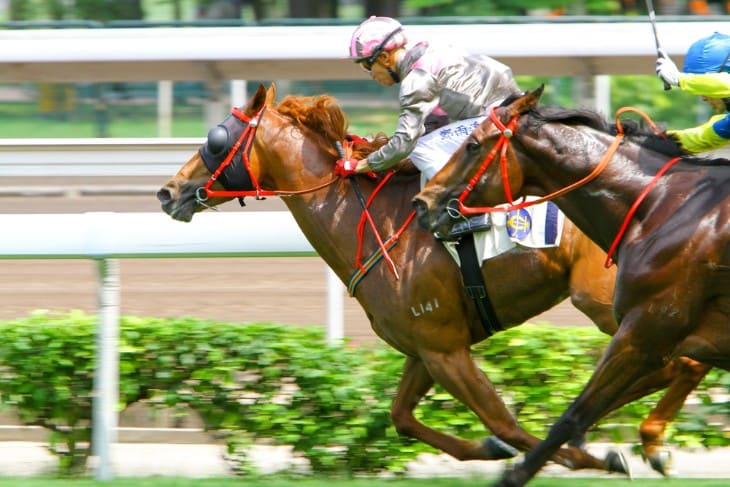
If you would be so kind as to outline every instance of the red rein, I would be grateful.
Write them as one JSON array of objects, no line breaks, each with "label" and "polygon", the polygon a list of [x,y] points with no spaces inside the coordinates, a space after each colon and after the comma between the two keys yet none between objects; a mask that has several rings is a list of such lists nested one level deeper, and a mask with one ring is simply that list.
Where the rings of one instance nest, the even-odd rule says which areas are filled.
[{"label": "red rein", "polygon": [[[491,120],[501,133],[500,137],[485,158],[480,167],[457,199],[460,212],[465,215],[479,214],[493,212],[506,212],[531,206],[553,199],[589,182],[600,174],[612,158],[624,136],[622,126],[618,117],[624,112],[631,111],[638,114],[644,118],[658,135],[663,135],[648,116],[644,112],[632,107],[623,107],[616,112],[616,124],[618,133],[602,159],[589,175],[570,185],[549,195],[531,201],[514,204],[508,178],[507,150],[515,130],[517,120],[516,116],[505,126],[497,116],[496,107],[491,110],[489,115]],[[501,174],[505,194],[509,205],[505,207],[469,207],[465,205],[464,201],[474,189],[485,172],[496,156],[499,151],[500,157]],[[638,197],[627,213],[622,224],[607,253],[605,264],[606,269],[614,264],[612,257],[617,249],[638,207],[655,185],[659,178],[681,158],[676,157],[665,164]]]},{"label": "red rein", "polygon": [[[340,178],[336,177],[309,189],[294,191],[266,190],[262,189],[251,168],[249,153],[259,124],[265,108],[265,105],[251,118],[237,108],[233,108],[231,114],[246,124],[246,126],[221,163],[203,187],[199,188],[196,198],[202,203],[213,197],[253,197],[260,199],[266,196],[283,196],[301,194],[317,191],[334,183]],[[387,251],[386,244],[390,245],[395,243],[408,225],[414,219],[415,211],[411,213],[402,227],[384,243],[381,238],[376,227],[369,214],[368,207],[377,193],[392,176],[392,172],[385,176],[375,189],[366,202],[363,202],[363,213],[357,230],[358,242],[358,247],[356,259],[356,266],[364,275],[367,271],[361,262],[361,256],[365,221],[368,220],[379,244],[379,249],[397,280],[398,273]],[[254,189],[250,190],[215,190],[211,187],[218,179],[219,175],[230,165],[234,157],[239,151],[246,171]],[[343,146],[351,152],[353,141],[345,140]]]}]

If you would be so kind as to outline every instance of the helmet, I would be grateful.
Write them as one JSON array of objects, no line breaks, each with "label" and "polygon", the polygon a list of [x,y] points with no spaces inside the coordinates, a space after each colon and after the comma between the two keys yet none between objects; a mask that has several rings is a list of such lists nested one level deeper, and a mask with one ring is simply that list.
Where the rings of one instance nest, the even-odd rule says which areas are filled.
[{"label": "helmet", "polygon": [[383,17],[371,16],[357,27],[351,38],[350,47],[350,57],[357,62],[367,59],[374,61],[381,52],[403,46],[407,43],[407,39],[402,30],[403,28],[399,22],[389,17]]},{"label": "helmet", "polygon": [[728,63],[730,56],[730,36],[716,32],[709,36],[698,40],[691,45],[685,57],[683,72],[688,73],[699,74],[720,72],[725,71],[730,72],[730,63]]}]

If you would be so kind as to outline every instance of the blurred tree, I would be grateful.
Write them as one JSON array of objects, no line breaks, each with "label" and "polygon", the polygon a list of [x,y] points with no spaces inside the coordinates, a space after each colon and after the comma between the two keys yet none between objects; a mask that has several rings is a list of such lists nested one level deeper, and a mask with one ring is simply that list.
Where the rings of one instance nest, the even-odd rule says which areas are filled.
[{"label": "blurred tree", "polygon": [[140,20],[144,18],[141,0],[74,0],[74,8],[77,19],[106,21],[113,20]]},{"label": "blurred tree", "polygon": [[621,2],[617,0],[405,0],[405,6],[415,10],[421,15],[454,16],[459,15],[464,16],[487,15],[499,16],[504,15],[527,15],[533,12],[538,12],[553,15],[561,15],[565,14],[582,15],[586,14],[601,15],[616,14],[621,11]]},{"label": "blurred tree", "polygon": [[240,19],[244,2],[241,0],[207,0],[203,1],[199,1],[196,10],[196,17],[203,19]]},{"label": "blurred tree", "polygon": [[198,2],[198,7],[195,11],[195,16],[200,19],[241,19],[241,9],[244,3],[239,0],[211,0],[213,1]]},{"label": "blurred tree", "polygon": [[394,17],[399,17],[401,14],[401,6],[404,2],[401,0],[364,0],[365,17],[368,17],[372,15]]},{"label": "blurred tree", "polygon": [[645,5],[643,2],[635,0],[620,0],[620,12],[622,15],[631,14],[638,14],[645,13]]},{"label": "blurred tree", "polygon": [[293,18],[338,18],[338,0],[329,0],[325,1],[319,0],[289,0],[289,15]]},{"label": "blurred tree", "polygon": [[57,20],[61,20],[65,18],[69,15],[68,5],[62,0],[43,0],[47,11],[51,19]]},{"label": "blurred tree", "polygon": [[169,20],[179,21],[183,19],[183,0],[156,0],[160,4],[168,4],[172,6],[173,14],[173,18]]},{"label": "blurred tree", "polygon": [[21,21],[34,19],[38,10],[38,5],[33,0],[10,0],[8,8],[8,16],[10,21]]},{"label": "blurred tree", "polygon": [[[251,7],[254,19],[258,21],[264,19],[273,17],[275,11],[280,11],[285,4],[285,0],[196,0],[196,18],[203,18],[217,19],[228,18],[241,18],[245,7]],[[316,5],[318,7],[321,2],[306,0],[299,1],[291,0],[291,3],[299,3]],[[181,0],[165,0],[171,2],[179,3]]]}]

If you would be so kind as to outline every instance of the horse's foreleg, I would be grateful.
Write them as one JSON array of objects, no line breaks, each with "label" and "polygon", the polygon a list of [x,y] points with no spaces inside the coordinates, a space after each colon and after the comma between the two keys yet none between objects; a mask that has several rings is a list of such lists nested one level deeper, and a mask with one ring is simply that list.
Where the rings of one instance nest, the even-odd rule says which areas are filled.
[{"label": "horse's foreleg", "polygon": [[496,486],[521,487],[534,477],[545,464],[551,459],[564,443],[585,433],[590,426],[610,411],[611,407],[618,401],[624,391],[634,386],[642,377],[663,367],[662,359],[665,355],[656,347],[637,347],[627,325],[615,335],[600,360],[591,378],[583,391],[552,427],[546,439],[526,454],[523,462],[507,472]]},{"label": "horse's foreleg", "polygon": [[507,446],[501,448],[497,445],[487,442],[479,442],[469,441],[440,432],[429,427],[418,421],[414,416],[413,411],[421,399],[431,387],[434,382],[431,376],[421,360],[417,358],[407,357],[405,362],[402,376],[396,395],[391,408],[391,414],[395,427],[399,434],[415,438],[460,460],[494,460],[514,457],[518,453]]},{"label": "horse's foreleg", "polygon": [[[421,351],[422,359],[431,377],[453,396],[472,410],[489,430],[505,443],[521,451],[526,451],[538,444],[540,440],[522,429],[499,396],[496,390],[484,373],[477,366],[467,348],[449,353]],[[610,469],[605,461],[596,458],[582,450],[573,447],[558,450],[552,460],[571,469],[591,468],[596,469]]]}]

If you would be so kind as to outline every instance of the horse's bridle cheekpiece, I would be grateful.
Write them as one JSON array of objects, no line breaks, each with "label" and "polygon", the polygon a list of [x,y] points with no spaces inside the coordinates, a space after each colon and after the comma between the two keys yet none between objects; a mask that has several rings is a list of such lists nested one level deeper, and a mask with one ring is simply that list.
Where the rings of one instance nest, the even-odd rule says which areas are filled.
[{"label": "horse's bridle cheekpiece", "polygon": [[[271,191],[262,190],[251,170],[249,156],[257,127],[264,110],[265,106],[251,118],[237,108],[233,108],[230,115],[220,124],[210,130],[206,141],[199,150],[200,155],[207,169],[211,172],[212,176],[204,186],[199,188],[196,193],[196,198],[201,205],[211,197],[237,197],[243,206],[243,197],[250,196],[261,199],[266,196],[273,196],[279,193]],[[210,189],[215,181],[219,181],[225,189],[224,191]]]}]

